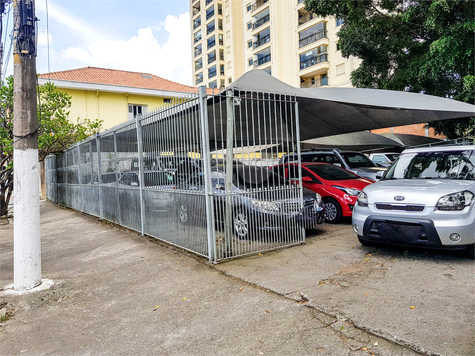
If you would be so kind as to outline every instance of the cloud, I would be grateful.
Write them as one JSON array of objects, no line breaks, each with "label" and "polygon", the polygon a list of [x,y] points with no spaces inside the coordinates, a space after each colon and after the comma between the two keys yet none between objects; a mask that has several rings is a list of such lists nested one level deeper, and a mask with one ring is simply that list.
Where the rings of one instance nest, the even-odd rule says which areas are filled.
[{"label": "cloud", "polygon": [[115,40],[97,37],[84,47],[80,46],[70,47],[62,52],[63,59],[75,59],[87,65],[101,67],[150,73],[181,83],[191,85],[192,80],[191,57],[190,15],[187,13],[177,16],[168,15],[163,23],[159,23],[159,34],[168,33],[168,38],[164,44],[160,45],[154,35],[154,30],[150,27],[139,29],[136,36],[126,40]]}]

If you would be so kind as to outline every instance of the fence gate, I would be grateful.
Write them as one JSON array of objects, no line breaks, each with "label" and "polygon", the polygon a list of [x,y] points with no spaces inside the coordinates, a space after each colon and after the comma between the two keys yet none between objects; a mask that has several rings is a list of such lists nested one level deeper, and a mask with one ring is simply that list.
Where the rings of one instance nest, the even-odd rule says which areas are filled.
[{"label": "fence gate", "polygon": [[115,127],[77,144],[59,155],[46,158],[48,199],[53,201],[154,237],[206,257],[212,262],[302,243],[305,239],[304,230],[299,222],[303,204],[301,184],[292,184],[268,168],[277,165],[282,154],[299,150],[298,105],[294,97],[270,93],[228,91],[215,95],[207,94],[205,88],[201,86],[199,94]]}]

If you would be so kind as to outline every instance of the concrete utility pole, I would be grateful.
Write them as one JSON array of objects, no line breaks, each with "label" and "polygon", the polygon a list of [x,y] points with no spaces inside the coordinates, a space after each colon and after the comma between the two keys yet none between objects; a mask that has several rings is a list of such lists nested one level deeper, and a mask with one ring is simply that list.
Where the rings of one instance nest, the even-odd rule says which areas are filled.
[{"label": "concrete utility pole", "polygon": [[38,130],[36,82],[35,4],[34,0],[14,0],[13,4],[14,10],[14,123],[13,127],[14,143],[14,290],[29,290],[41,284],[41,249],[40,226],[38,156]]}]

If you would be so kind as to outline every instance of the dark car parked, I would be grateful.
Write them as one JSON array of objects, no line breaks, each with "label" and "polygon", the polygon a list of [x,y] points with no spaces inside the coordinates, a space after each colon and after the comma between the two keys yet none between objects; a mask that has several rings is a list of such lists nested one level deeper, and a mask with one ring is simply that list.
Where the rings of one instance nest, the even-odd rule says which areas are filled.
[{"label": "dark car parked", "polygon": [[[324,206],[320,195],[304,188],[302,209],[300,196],[297,189],[286,179],[263,167],[240,165],[235,165],[233,169],[232,206],[233,206],[232,219],[234,232],[237,238],[242,239],[255,238],[270,233],[278,234],[283,237],[291,228],[302,227],[309,229],[313,228],[324,221]],[[177,204],[179,219],[182,224],[197,224],[206,217],[203,212],[204,202],[204,195],[195,193],[204,191],[203,172],[195,172],[185,181],[178,184],[177,188],[191,193],[177,195],[180,199]],[[225,186],[226,174],[222,169],[212,170],[211,176],[214,202],[214,208],[215,220],[219,226],[223,226],[226,214],[226,197]]]},{"label": "dark car parked", "polygon": [[[301,151],[301,162],[317,162],[334,164],[351,172],[359,176],[370,179],[374,181],[378,181],[387,169],[387,168],[379,166],[373,162],[365,155],[359,152],[347,151],[341,151],[337,148],[332,150],[305,150]],[[298,162],[298,155],[295,153],[283,155],[279,163],[279,164],[292,163]]]}]

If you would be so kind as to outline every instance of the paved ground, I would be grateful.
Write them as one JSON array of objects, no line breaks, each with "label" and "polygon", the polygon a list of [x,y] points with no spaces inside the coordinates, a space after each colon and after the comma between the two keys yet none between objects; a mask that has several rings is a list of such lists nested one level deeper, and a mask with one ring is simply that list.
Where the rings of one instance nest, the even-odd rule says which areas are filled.
[{"label": "paved ground", "polygon": [[[55,281],[49,289],[18,296],[7,289],[0,291],[0,306],[6,303],[15,309],[13,316],[0,324],[0,355],[282,355],[475,355],[474,316],[474,262],[452,254],[428,254],[411,251],[378,249],[359,246],[349,224],[323,226],[309,237],[305,245],[212,266],[202,259],[84,215],[43,201],[41,208],[43,278]],[[0,289],[13,282],[13,226],[2,220],[0,227]]]}]

